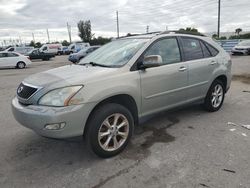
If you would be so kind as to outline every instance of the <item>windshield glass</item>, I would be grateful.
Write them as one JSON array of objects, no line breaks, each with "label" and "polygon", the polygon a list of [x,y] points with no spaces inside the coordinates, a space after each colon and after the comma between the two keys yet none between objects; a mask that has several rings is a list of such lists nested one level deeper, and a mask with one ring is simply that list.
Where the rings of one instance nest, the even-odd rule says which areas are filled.
[{"label": "windshield glass", "polygon": [[96,50],[92,53],[81,60],[79,64],[87,64],[91,62],[102,65],[113,67],[119,67],[126,64],[136,53],[149,39],[122,39],[120,40],[116,40],[111,42]]},{"label": "windshield glass", "polygon": [[247,41],[243,41],[238,44],[238,46],[250,46],[250,41],[249,40]]}]

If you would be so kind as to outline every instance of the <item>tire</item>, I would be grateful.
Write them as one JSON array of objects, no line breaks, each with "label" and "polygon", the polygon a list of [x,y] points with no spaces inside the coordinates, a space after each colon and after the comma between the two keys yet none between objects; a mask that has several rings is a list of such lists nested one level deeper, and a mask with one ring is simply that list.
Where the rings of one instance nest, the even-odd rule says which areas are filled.
[{"label": "tire", "polygon": [[215,80],[210,87],[208,91],[204,102],[204,106],[206,110],[210,112],[214,112],[219,110],[223,104],[225,95],[225,88],[226,88],[222,81],[218,80]]},{"label": "tire", "polygon": [[16,66],[18,69],[22,69],[25,68],[26,64],[23,62],[18,62]]},{"label": "tire", "polygon": [[[116,155],[123,151],[127,145],[132,135],[134,127],[134,121],[133,117],[131,113],[128,109],[121,105],[113,103],[109,103],[101,106],[96,109],[91,115],[86,127],[86,131],[84,136],[87,143],[89,149],[90,149],[97,155],[102,158],[108,158]],[[115,119],[117,119],[117,123],[115,123]],[[124,125],[119,128],[122,124]],[[115,145],[115,140],[117,141]]]}]

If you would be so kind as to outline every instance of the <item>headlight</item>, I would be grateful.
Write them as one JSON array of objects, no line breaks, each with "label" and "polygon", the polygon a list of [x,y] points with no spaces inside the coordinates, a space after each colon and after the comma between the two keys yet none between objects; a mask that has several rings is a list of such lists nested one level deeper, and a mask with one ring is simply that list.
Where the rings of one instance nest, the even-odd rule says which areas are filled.
[{"label": "headlight", "polygon": [[83,86],[69,86],[71,87],[66,87],[53,90],[45,94],[45,95],[41,97],[38,103],[41,105],[53,106],[57,106],[59,107],[71,105],[76,104],[80,104],[84,101],[82,93],[79,91],[81,90]]}]

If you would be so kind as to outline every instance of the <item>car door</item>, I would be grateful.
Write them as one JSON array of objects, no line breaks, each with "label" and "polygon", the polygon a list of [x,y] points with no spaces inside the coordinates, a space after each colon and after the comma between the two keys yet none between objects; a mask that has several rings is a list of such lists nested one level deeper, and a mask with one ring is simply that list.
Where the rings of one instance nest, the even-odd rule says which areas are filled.
[{"label": "car door", "polygon": [[4,64],[3,58],[4,60],[4,56],[3,53],[0,53],[0,67],[4,67],[4,65],[3,62]]},{"label": "car door", "polygon": [[163,63],[162,66],[149,68],[140,71],[141,86],[142,100],[142,114],[145,115],[165,109],[176,106],[186,101],[187,97],[187,92],[186,90],[187,84],[188,68],[186,64],[181,62],[181,56],[179,47],[177,39],[174,37],[170,37],[162,39],[155,42],[147,49],[143,55],[143,58],[150,55],[161,55]]},{"label": "car door", "polygon": [[17,64],[19,60],[19,56],[17,54],[10,52],[7,54],[8,59],[7,57],[8,66],[15,67]]},{"label": "car door", "polygon": [[10,66],[9,63],[8,56],[7,58],[8,54],[7,52],[4,52],[0,54],[0,67],[6,67]]},{"label": "car door", "polygon": [[214,69],[216,68],[217,62],[216,58],[214,58],[203,41],[196,38],[188,37],[181,37],[182,48],[184,56],[185,61],[189,68],[188,77],[188,85],[189,89],[188,94],[188,100],[197,100],[201,98],[204,98],[209,87],[210,81],[213,74]]}]

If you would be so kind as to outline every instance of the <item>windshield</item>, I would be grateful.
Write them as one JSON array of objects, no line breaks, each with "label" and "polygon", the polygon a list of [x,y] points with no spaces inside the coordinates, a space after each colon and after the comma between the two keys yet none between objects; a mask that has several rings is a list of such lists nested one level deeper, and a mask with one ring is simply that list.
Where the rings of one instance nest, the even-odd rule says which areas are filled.
[{"label": "windshield", "polygon": [[250,46],[250,40],[246,41],[243,41],[238,44],[238,46]]},{"label": "windshield", "polygon": [[92,53],[81,60],[79,64],[87,64],[91,62],[102,65],[113,67],[119,67],[126,64],[136,53],[149,39],[122,39],[120,40],[116,40],[111,42],[96,50]]}]

